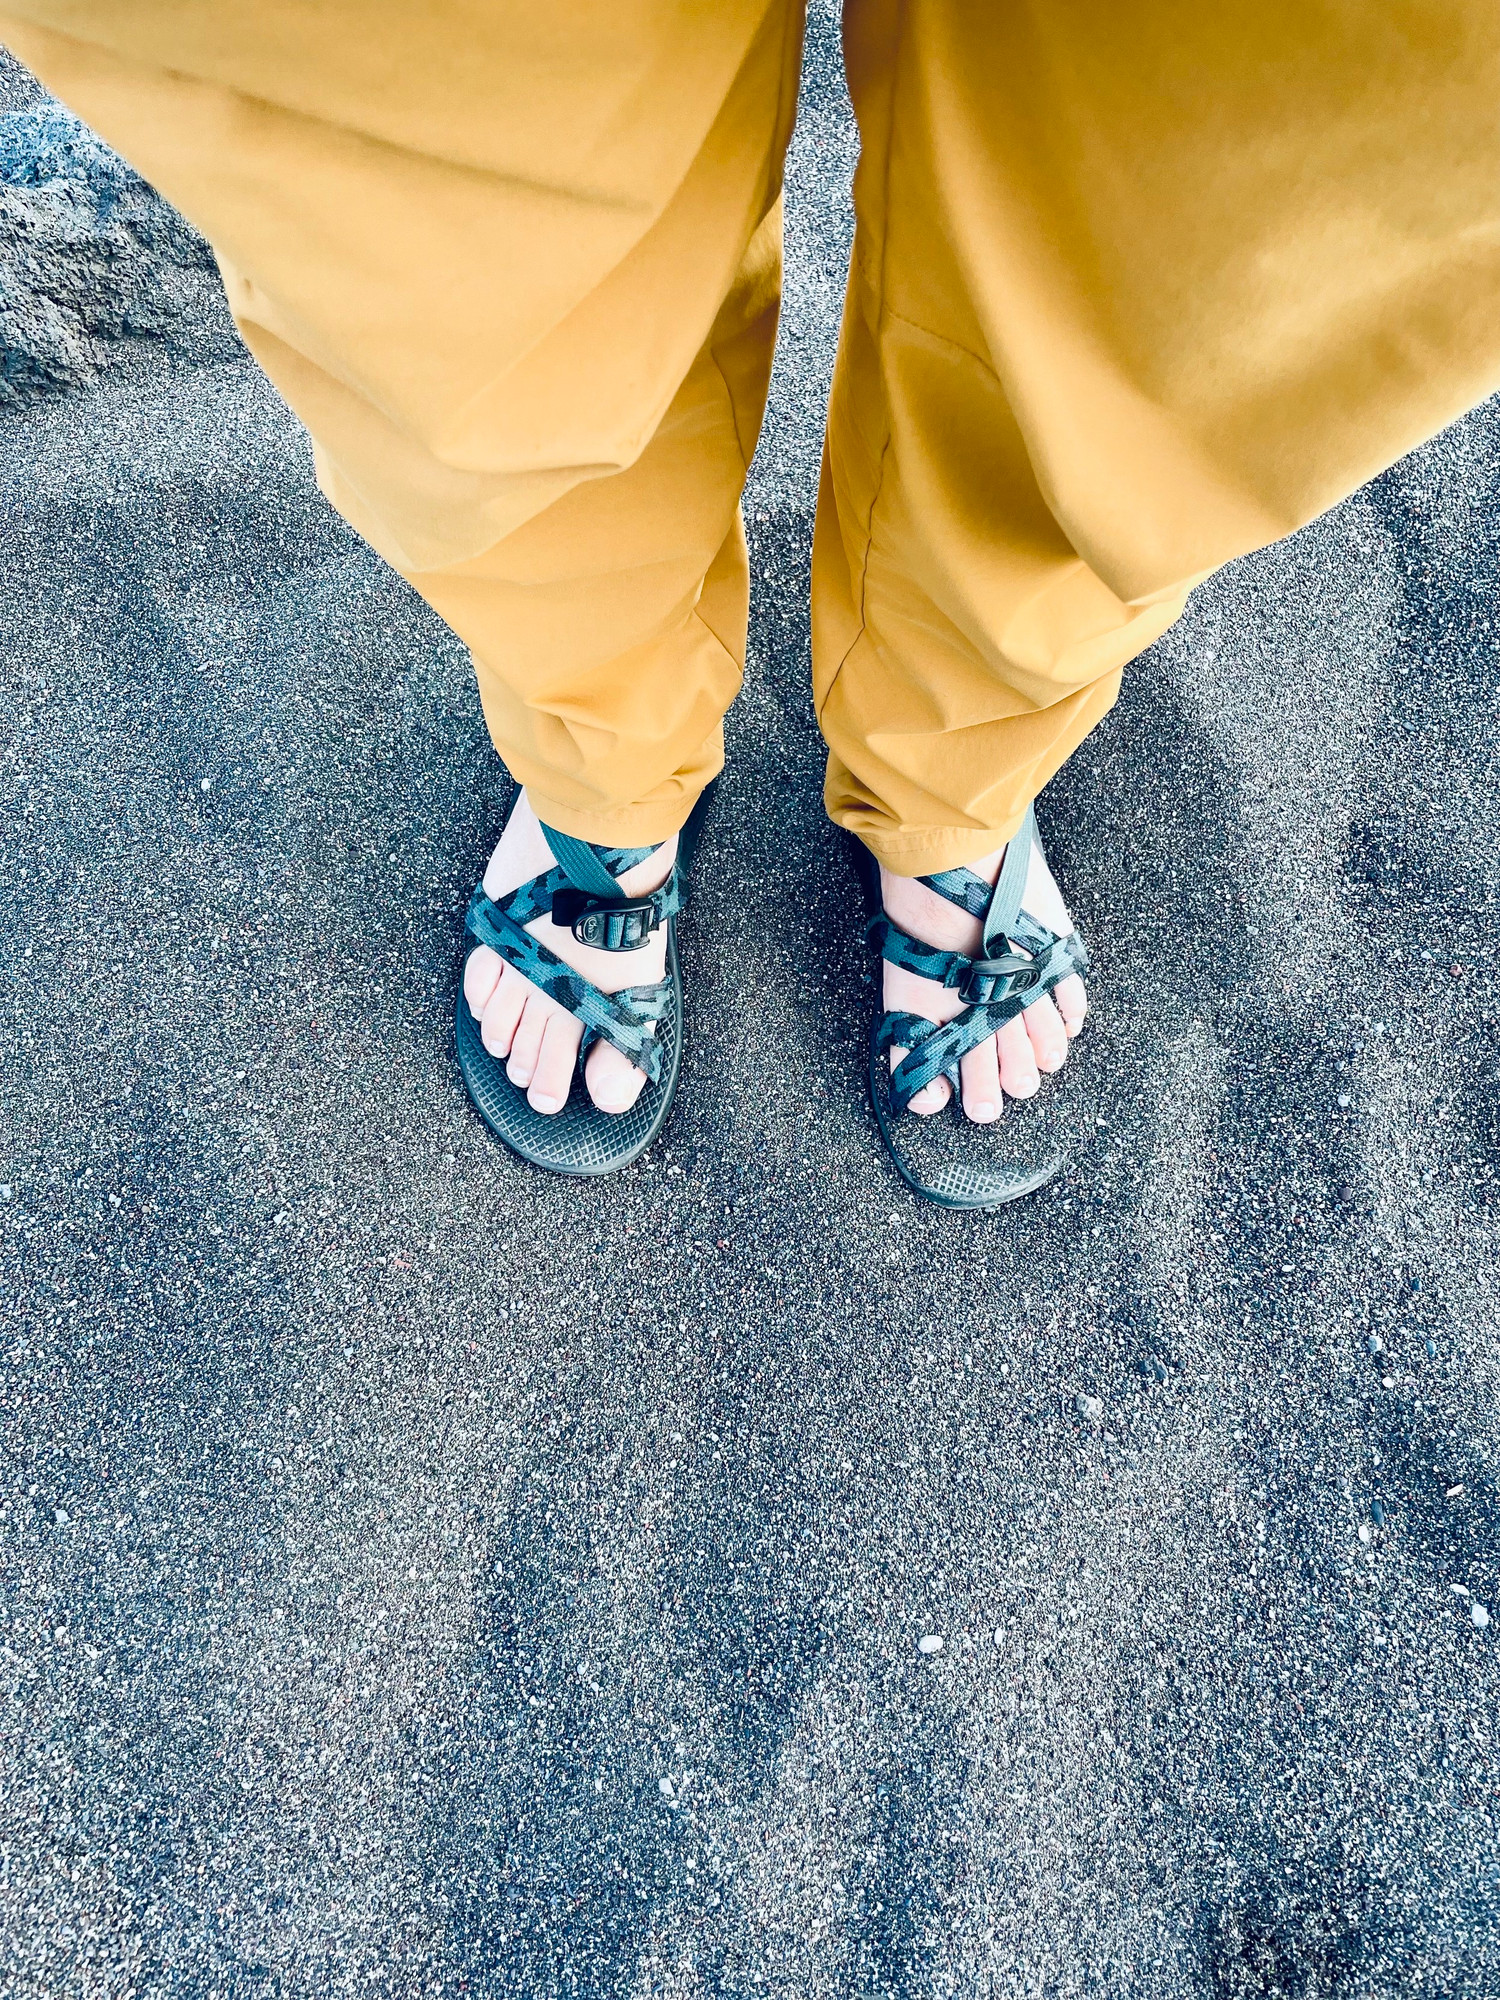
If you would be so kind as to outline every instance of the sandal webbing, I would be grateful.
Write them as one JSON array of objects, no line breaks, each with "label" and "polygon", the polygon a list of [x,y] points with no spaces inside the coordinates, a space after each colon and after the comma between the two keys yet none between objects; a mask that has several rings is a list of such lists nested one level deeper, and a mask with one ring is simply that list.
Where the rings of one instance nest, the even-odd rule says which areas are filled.
[{"label": "sandal webbing", "polygon": [[675,866],[665,885],[650,894],[627,899],[615,878],[649,857],[656,848],[599,848],[542,827],[559,864],[495,902],[478,885],[465,916],[465,929],[583,1024],[580,1061],[596,1039],[609,1042],[652,1082],[660,1081],[662,1055],[654,1032],[670,1001],[671,985],[666,981],[605,993],[533,936],[524,925],[552,914],[557,897],[566,891],[580,891],[606,908],[613,902],[650,906],[657,928],[682,909],[686,900],[681,876]]},{"label": "sandal webbing", "polygon": [[[554,902],[559,892],[573,886],[564,868],[557,867],[519,887],[495,906],[520,926],[552,913]],[[684,908],[686,899],[680,878],[675,870],[663,887],[647,895],[630,899],[633,904],[649,904],[655,910],[658,925]]]},{"label": "sandal webbing", "polygon": [[659,1080],[661,1053],[653,1032],[669,1001],[671,989],[668,981],[607,994],[554,954],[484,893],[482,886],[475,891],[466,912],[465,930],[582,1022],[585,1031],[580,1053],[585,1052],[597,1038],[607,1041],[653,1082]]},{"label": "sandal webbing", "polygon": [[994,893],[992,886],[981,876],[965,867],[917,878],[928,888],[974,917],[984,917]]},{"label": "sandal webbing", "polygon": [[967,1010],[943,1025],[906,1011],[892,1010],[883,1015],[875,1036],[880,1054],[899,1046],[908,1051],[890,1075],[892,1109],[902,1112],[922,1089],[943,1074],[958,1088],[958,1066],[963,1056],[1052,990],[1064,978],[1087,969],[1088,954],[1076,931],[1062,938],[1021,909],[1035,831],[1031,811],[1008,848],[994,888],[972,870],[960,868],[921,878],[924,884],[971,915],[984,918],[981,958],[928,945],[904,932],[882,912],[869,921],[866,934],[883,959],[966,995]]}]

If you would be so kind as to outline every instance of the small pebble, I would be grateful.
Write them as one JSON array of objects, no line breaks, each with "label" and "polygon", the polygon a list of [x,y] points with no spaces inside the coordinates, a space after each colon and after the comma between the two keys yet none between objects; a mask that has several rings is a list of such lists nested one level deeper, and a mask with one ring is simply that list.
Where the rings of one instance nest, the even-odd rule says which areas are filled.
[{"label": "small pebble", "polygon": [[1378,1528],[1384,1526],[1385,1516],[1385,1511],[1382,1504],[1378,1499],[1371,1502],[1370,1513],[1374,1525]]},{"label": "small pebble", "polygon": [[942,1636],[930,1633],[922,1636],[918,1642],[918,1651],[924,1655],[934,1655],[942,1650],[945,1642]]},{"label": "small pebble", "polygon": [[1455,1582],[1450,1584],[1450,1591],[1458,1597],[1467,1599],[1469,1595],[1467,1588],[1460,1583]]},{"label": "small pebble", "polygon": [[1381,1336],[1377,1333],[1372,1333],[1369,1337],[1367,1343],[1368,1350],[1371,1354],[1378,1355],[1384,1351],[1384,1344]]},{"label": "small pebble", "polygon": [[1395,1380],[1393,1376],[1385,1375],[1381,1379],[1382,1387],[1388,1390],[1395,1386]]},{"label": "small pebble", "polygon": [[1435,1341],[1429,1338],[1424,1343],[1426,1352],[1429,1358],[1436,1358],[1437,1354],[1437,1347]]},{"label": "small pebble", "polygon": [[1361,1522],[1357,1530],[1358,1539],[1361,1543],[1368,1544],[1372,1537],[1372,1531],[1369,1523]]},{"label": "small pebble", "polygon": [[200,780],[200,789],[203,793],[207,793],[211,787],[211,780],[205,777]]},{"label": "small pebble", "polygon": [[1489,1612],[1483,1604],[1478,1602],[1473,1602],[1470,1606],[1470,1615],[1472,1624],[1479,1629],[1484,1629],[1489,1624]]},{"label": "small pebble", "polygon": [[1080,1393],[1075,1399],[1075,1407],[1080,1416],[1090,1423],[1097,1423],[1102,1419],[1104,1406],[1100,1397]]},{"label": "small pebble", "polygon": [[0,1201],[9,1201],[12,1197],[12,1187],[8,1184],[0,1184]]},{"label": "small pebble", "polygon": [[662,1796],[669,1799],[673,1796],[673,1787],[670,1777],[664,1776],[659,1779],[659,1791]]},{"label": "small pebble", "polygon": [[63,1526],[68,1525],[71,1520],[71,1516],[65,1508],[58,1507],[54,1508],[54,1521],[56,1525]]},{"label": "small pebble", "polygon": [[993,1642],[996,1647],[1000,1646],[1003,1642],[1003,1628],[995,1627],[993,1634]]},{"label": "small pebble", "polygon": [[1351,1100],[1348,1094],[1340,1094],[1337,1101],[1340,1109],[1349,1109]]},{"label": "small pebble", "polygon": [[1448,1487],[1445,1491],[1445,1498],[1449,1499],[1461,1496],[1465,1490],[1464,1484],[1460,1483]]}]

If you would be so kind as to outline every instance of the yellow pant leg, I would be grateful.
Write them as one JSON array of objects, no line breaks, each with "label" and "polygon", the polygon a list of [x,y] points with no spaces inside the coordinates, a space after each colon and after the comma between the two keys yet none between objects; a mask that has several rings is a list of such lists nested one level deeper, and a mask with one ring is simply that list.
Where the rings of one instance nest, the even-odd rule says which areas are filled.
[{"label": "yellow pant leg", "polygon": [[856,183],[857,239],[832,405],[814,565],[815,696],[829,748],[828,810],[894,868],[914,874],[971,860],[1009,835],[1031,798],[1112,703],[1122,667],[1169,625],[1196,579],[1303,524],[1500,385],[1500,19],[1490,0],[1265,0],[1217,7],[1190,0],[1004,0],[845,0],[845,50],[864,145]]},{"label": "yellow pant leg", "polygon": [[579,836],[628,845],[667,837],[722,762],[721,720],[742,674],[749,583],[737,501],[762,414],[780,291],[780,169],[795,107],[801,0],[554,0],[544,6],[404,0],[12,0],[0,38],[203,230],[218,252],[231,305],[250,348],[313,435],[323,490],[470,644],[495,745],[548,821]]}]

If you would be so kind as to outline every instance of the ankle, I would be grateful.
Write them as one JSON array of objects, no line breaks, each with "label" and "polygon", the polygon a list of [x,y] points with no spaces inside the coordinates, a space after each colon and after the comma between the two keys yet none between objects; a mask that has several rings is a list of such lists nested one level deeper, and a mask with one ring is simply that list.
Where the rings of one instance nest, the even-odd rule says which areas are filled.
[{"label": "ankle", "polygon": [[676,859],[679,836],[673,835],[645,859],[626,871],[617,878],[620,887],[627,897],[645,895],[663,886],[670,875]]}]

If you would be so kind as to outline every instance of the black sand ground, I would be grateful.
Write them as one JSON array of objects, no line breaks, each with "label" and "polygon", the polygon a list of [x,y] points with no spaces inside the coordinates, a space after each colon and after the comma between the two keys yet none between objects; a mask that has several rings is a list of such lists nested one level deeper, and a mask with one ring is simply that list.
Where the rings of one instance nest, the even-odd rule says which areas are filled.
[{"label": "black sand ground", "polygon": [[1053,852],[1096,953],[1097,1143],[1049,1200],[964,1220],[917,1207],[890,1179],[860,1104],[863,971],[844,862],[820,818],[803,615],[819,409],[833,342],[851,145],[826,19],[818,17],[792,178],[791,287],[774,409],[749,499],[758,593],[751,669],[689,939],[692,1048],[670,1139],[617,1185],[554,1185],[497,1152],[464,1104],[449,1048],[460,909],[507,800],[459,647],[320,502],[300,434],[232,342],[191,239],[10,72],[0,128],[0,658],[3,662],[0,1199],[4,1760],[0,1770],[0,1991],[8,1996],[765,1995],[1496,1996],[1500,1991],[1496,1728],[1497,1535],[1495,714],[1500,683],[1500,410],[1483,409],[1305,533],[1206,586],[1044,803]]}]

